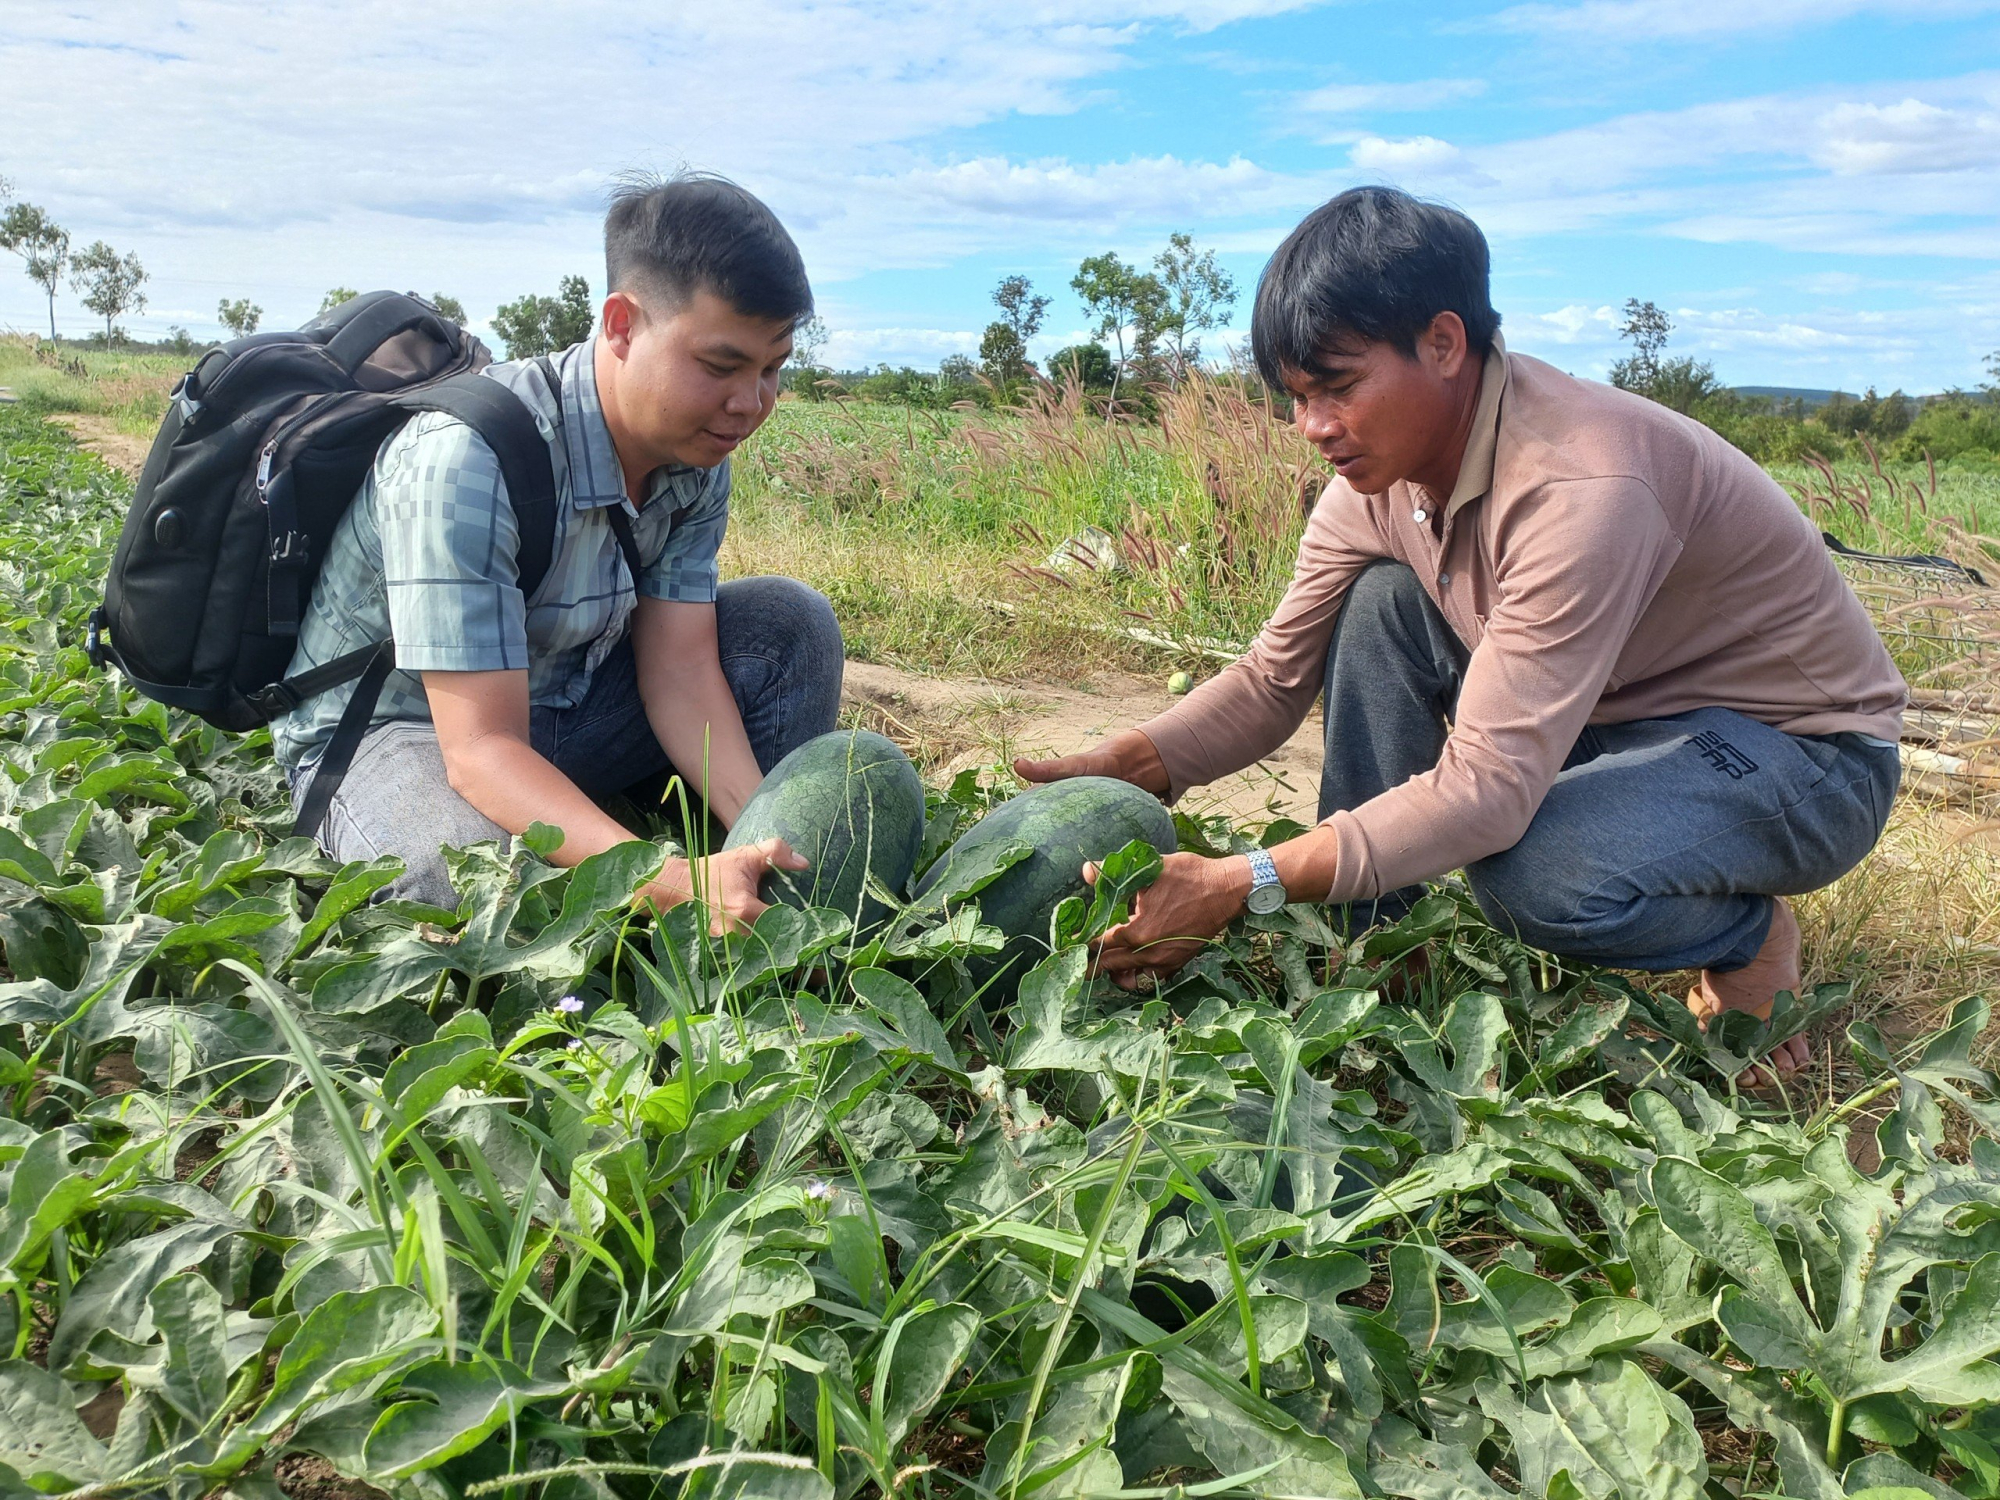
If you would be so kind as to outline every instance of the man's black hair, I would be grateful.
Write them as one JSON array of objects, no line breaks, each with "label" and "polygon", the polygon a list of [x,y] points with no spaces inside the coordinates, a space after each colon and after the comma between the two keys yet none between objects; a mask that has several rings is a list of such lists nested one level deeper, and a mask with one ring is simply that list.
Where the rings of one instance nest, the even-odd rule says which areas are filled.
[{"label": "man's black hair", "polygon": [[753,318],[795,324],[812,315],[813,297],[802,258],[789,233],[766,205],[736,183],[712,173],[682,172],[666,178],[637,177],[626,180],[614,193],[604,225],[609,290],[649,292],[676,307],[704,288],[728,301],[738,312]]},{"label": "man's black hair", "polygon": [[1419,337],[1441,311],[1455,312],[1463,322],[1471,351],[1482,357],[1490,349],[1500,321],[1489,299],[1489,250],[1479,227],[1463,213],[1385,186],[1349,189],[1313,211],[1282,243],[1260,277],[1252,318],[1252,348],[1260,375],[1273,390],[1282,390],[1284,370],[1323,376],[1328,355],[1358,341],[1386,342],[1413,358]]}]

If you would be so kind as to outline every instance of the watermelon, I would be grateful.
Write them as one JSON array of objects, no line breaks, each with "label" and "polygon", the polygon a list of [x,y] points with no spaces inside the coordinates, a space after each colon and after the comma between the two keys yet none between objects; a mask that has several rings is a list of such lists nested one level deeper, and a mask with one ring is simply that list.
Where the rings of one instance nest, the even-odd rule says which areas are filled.
[{"label": "watermelon", "polygon": [[769,871],[760,892],[767,903],[831,908],[855,917],[858,926],[872,925],[886,915],[886,907],[865,892],[869,875],[900,897],[914,868],[922,842],[926,808],[922,780],[904,752],[881,734],[858,730],[837,731],[814,738],[786,755],[763,779],[731,829],[723,848],[732,849],[777,836],[813,863],[805,872]]},{"label": "watermelon", "polygon": [[[1177,839],[1171,814],[1154,796],[1126,782],[1107,777],[1080,777],[1030,788],[992,811],[959,838],[926,873],[915,892],[919,899],[956,864],[962,867],[984,846],[1009,840],[1028,844],[1034,851],[976,894],[984,922],[998,929],[1010,939],[998,963],[1023,968],[1047,951],[1050,917],[1063,899],[1086,890],[1080,867],[1087,861],[1100,861],[1140,838],[1164,855],[1176,851]],[[998,964],[976,966],[990,973]]]}]

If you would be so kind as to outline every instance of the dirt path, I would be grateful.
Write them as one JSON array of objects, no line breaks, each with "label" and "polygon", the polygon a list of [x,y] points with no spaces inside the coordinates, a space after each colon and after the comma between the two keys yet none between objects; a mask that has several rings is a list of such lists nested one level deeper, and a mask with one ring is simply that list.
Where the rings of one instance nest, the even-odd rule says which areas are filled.
[{"label": "dirt path", "polygon": [[[871,663],[849,662],[844,693],[880,729],[904,745],[927,771],[944,774],[1011,761],[1014,756],[1072,753],[1161,712],[1174,702],[1163,682],[1110,672],[1071,686],[1036,683],[987,683],[937,678]],[[1260,825],[1280,816],[1314,822],[1322,747],[1321,721],[1316,710],[1287,745],[1257,766],[1189,794],[1181,806],[1192,813],[1227,812],[1240,824]]]},{"label": "dirt path", "polygon": [[[1121,728],[1141,723],[1175,702],[1161,681],[1109,672],[1072,685],[988,682],[939,678],[872,663],[849,662],[846,669],[845,698],[865,717],[908,749],[928,773],[950,775],[966,768],[1008,763],[1016,755],[1062,754],[1081,750]],[[1188,795],[1182,806],[1191,813],[1227,812],[1240,824],[1260,825],[1282,815],[1313,822],[1323,734],[1316,711],[1289,744],[1258,766]],[[53,418],[76,434],[80,443],[129,475],[138,475],[150,442],[118,430],[108,417],[71,413]]]},{"label": "dirt path", "polygon": [[141,470],[151,445],[150,439],[137,437],[119,430],[111,419],[100,415],[76,413],[56,415],[48,419],[74,433],[82,446],[103,458],[114,467],[135,478]]}]

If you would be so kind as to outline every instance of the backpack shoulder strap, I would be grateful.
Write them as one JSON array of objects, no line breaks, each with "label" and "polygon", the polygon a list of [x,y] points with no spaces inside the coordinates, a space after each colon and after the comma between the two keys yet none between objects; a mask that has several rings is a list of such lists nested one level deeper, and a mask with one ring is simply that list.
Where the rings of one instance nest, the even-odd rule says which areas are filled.
[{"label": "backpack shoulder strap", "polygon": [[[437,411],[465,422],[489,445],[498,460],[519,527],[518,584],[524,596],[536,591],[552,562],[557,498],[551,453],[530,410],[518,396],[495,381],[466,373],[395,397],[392,404],[407,411]],[[347,654],[263,690],[256,700],[270,717],[297,706],[302,700],[350,680],[359,679],[296,812],[294,835],[315,836],[365,734],[395,659],[393,642],[387,641]]]},{"label": "backpack shoulder strap", "polygon": [[[606,507],[608,519],[625,560],[636,592],[642,570],[642,561],[630,520],[620,505]],[[563,387],[561,373],[549,355],[535,356],[535,362],[557,403],[557,426],[562,426],[561,408]]]},{"label": "backpack shoulder strap", "polygon": [[557,496],[552,458],[533,414],[522,399],[500,383],[475,373],[456,376],[394,398],[396,405],[410,411],[437,411],[466,423],[490,446],[499,462],[517,520],[519,539],[517,562],[519,586],[524,596],[533,594],[545,578],[553,558]]},{"label": "backpack shoulder strap", "polygon": [[1980,588],[1988,587],[1987,581],[1981,572],[1945,556],[1929,554],[1887,555],[1856,550],[1847,546],[1831,533],[1822,531],[1821,536],[1826,547],[1837,556],[1862,562],[1959,575]]}]

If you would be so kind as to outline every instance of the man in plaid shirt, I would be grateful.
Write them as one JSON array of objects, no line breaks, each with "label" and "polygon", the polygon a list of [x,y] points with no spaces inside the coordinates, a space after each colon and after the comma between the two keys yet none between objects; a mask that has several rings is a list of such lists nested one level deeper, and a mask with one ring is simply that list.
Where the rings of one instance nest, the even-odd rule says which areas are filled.
[{"label": "man in plaid shirt", "polygon": [[[442,414],[421,415],[388,439],[330,546],[290,669],[293,674],[391,636],[398,663],[319,833],[330,854],[346,860],[397,854],[406,864],[392,894],[455,907],[442,849],[551,824],[565,831],[556,862],[568,865],[634,836],[597,801],[673,769],[730,825],[768,768],[793,747],[835,726],[843,659],[840,631],[823,596],[789,578],[750,578],[719,585],[717,557],[729,514],[730,455],[771,413],[795,326],[813,307],[803,263],[789,235],[761,201],[718,177],[689,174],[620,191],[606,219],[608,289],[595,336],[551,359],[493,365],[485,372],[524,399],[550,447],[559,499],[552,565],[531,597],[517,587],[518,530],[495,454],[467,425]],[[722,923],[755,920],[760,879],[772,865],[802,869],[804,861],[775,839],[697,862],[671,861],[646,893],[661,908],[700,894]],[[315,696],[272,727],[276,751],[302,801],[353,685]],[[610,519],[615,509],[628,519],[641,566],[635,579]]]}]

